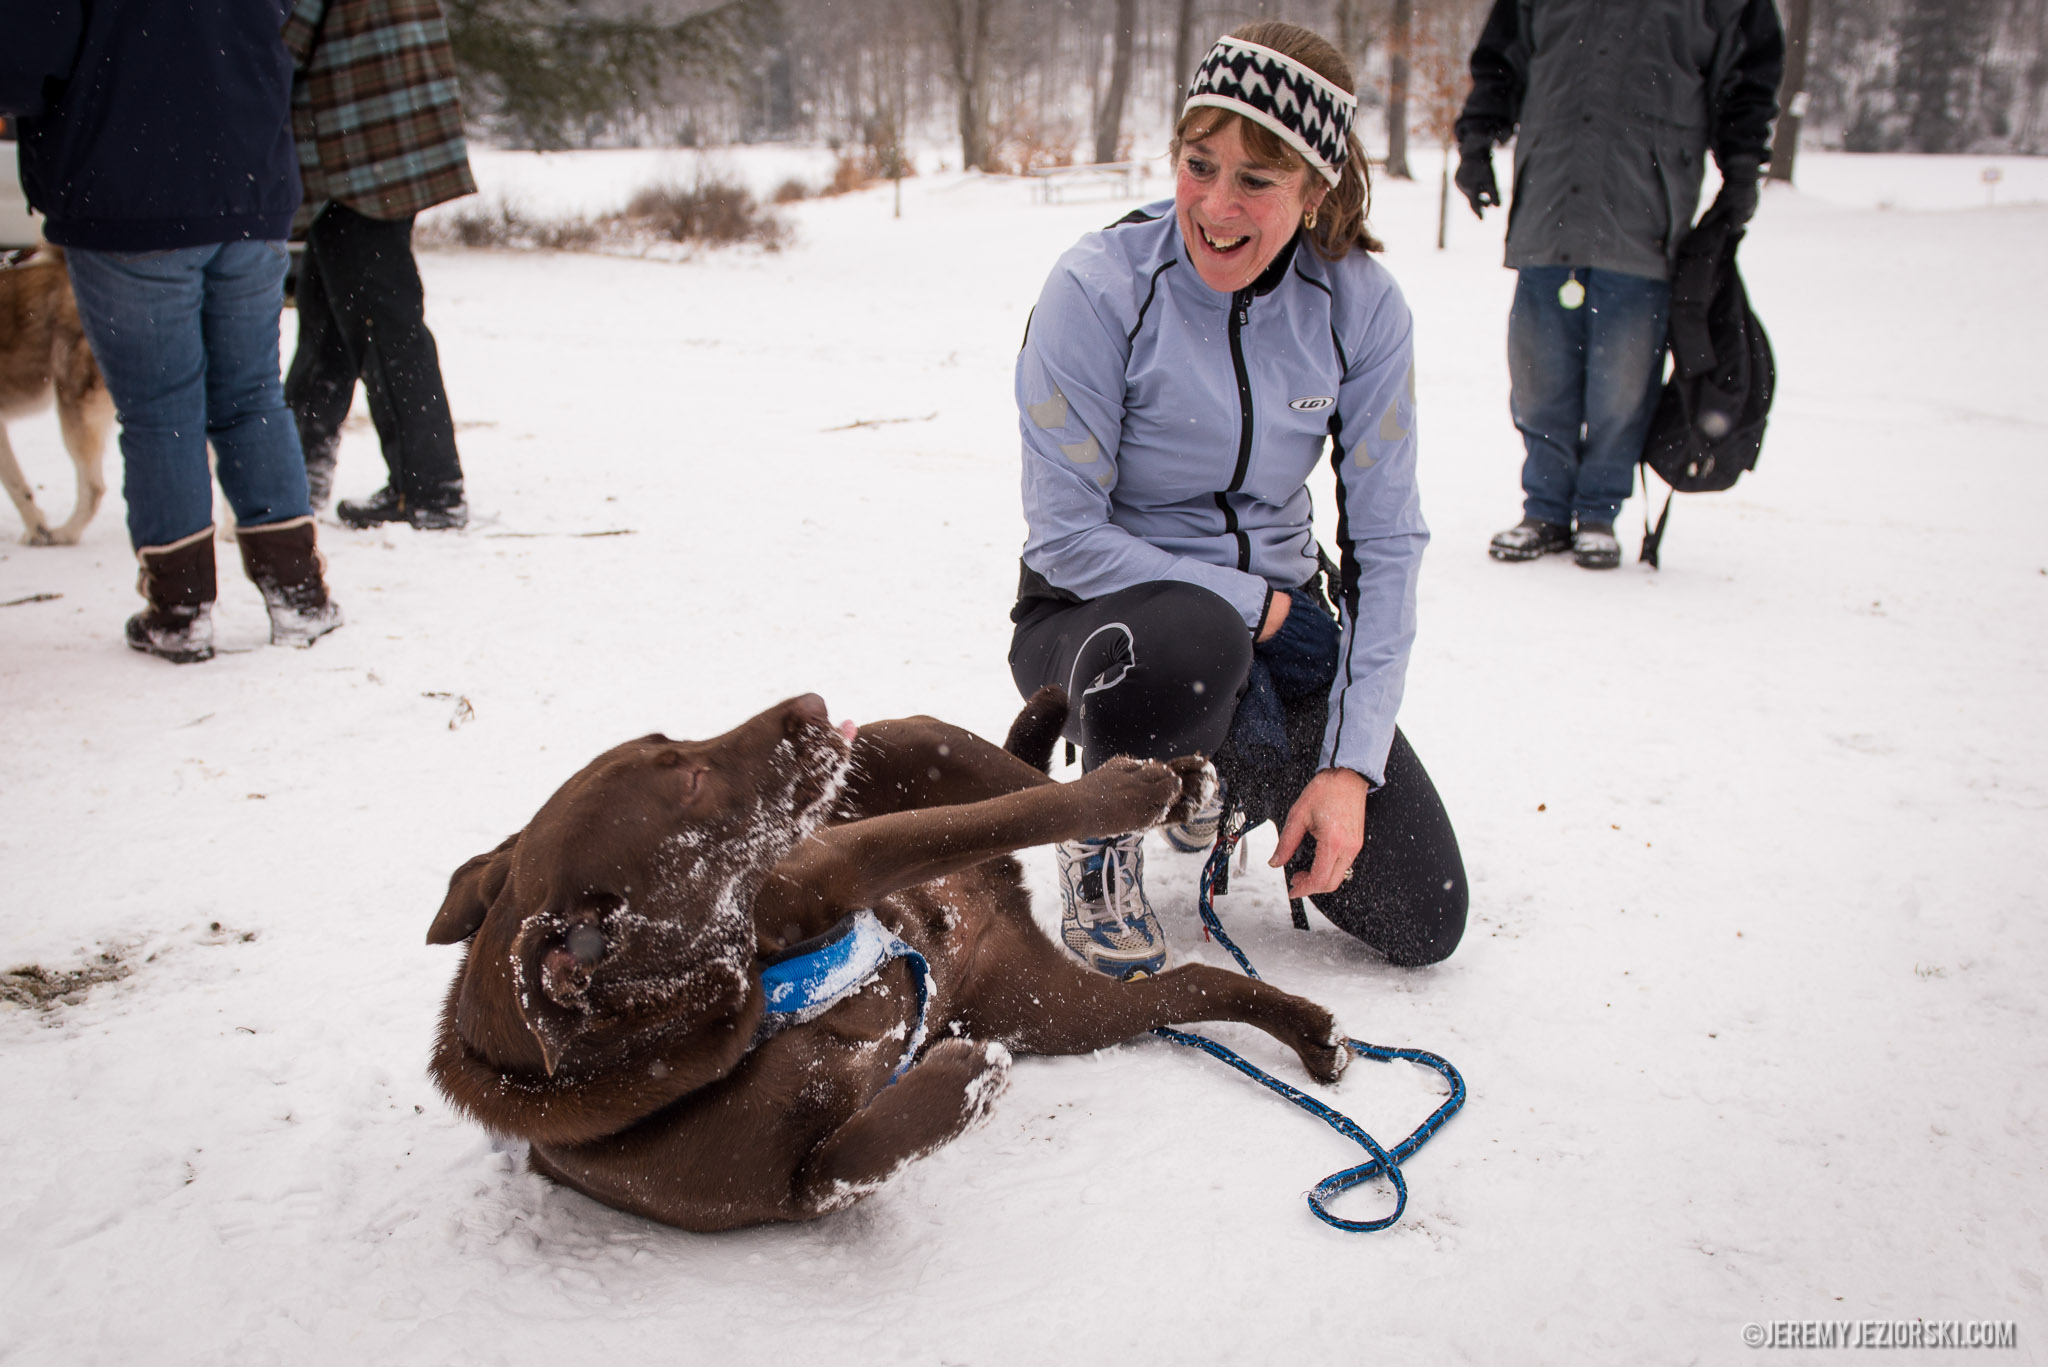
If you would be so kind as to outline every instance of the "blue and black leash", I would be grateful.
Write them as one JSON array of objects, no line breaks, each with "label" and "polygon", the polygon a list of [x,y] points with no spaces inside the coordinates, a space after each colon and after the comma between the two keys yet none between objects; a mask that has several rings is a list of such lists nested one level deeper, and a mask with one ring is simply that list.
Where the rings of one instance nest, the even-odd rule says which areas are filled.
[{"label": "blue and black leash", "polygon": [[[1313,1214],[1331,1226],[1351,1232],[1374,1232],[1396,1224],[1405,1210],[1407,1187],[1400,1165],[1417,1151],[1465,1104],[1466,1086],[1457,1069],[1438,1055],[1422,1050],[1378,1046],[1348,1037],[1341,1043],[1357,1055],[1379,1061],[1405,1060],[1429,1067],[1443,1076],[1451,1088],[1447,1097],[1423,1123],[1389,1151],[1346,1115],[1256,1067],[1228,1048],[1202,1035],[1158,1026],[1152,1032],[1176,1043],[1204,1051],[1313,1115],[1366,1150],[1369,1161],[1327,1176],[1305,1196]],[[1244,833],[1241,824],[1226,819],[1200,877],[1198,911],[1208,933],[1225,947],[1248,976],[1258,980],[1261,976],[1223,928],[1213,906],[1214,896],[1227,888],[1229,858]],[[1393,1212],[1377,1220],[1353,1220],[1331,1213],[1326,1203],[1340,1194],[1384,1174],[1396,1194]],[[1293,907],[1297,925],[1306,922],[1298,900]]]}]

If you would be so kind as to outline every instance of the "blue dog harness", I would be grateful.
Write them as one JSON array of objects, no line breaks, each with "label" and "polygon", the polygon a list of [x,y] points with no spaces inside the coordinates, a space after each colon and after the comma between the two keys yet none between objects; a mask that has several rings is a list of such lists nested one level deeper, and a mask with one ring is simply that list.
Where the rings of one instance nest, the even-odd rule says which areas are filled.
[{"label": "blue dog harness", "polygon": [[867,986],[891,960],[903,959],[910,965],[915,986],[917,1012],[903,1056],[888,1080],[893,1083],[907,1071],[926,1039],[931,970],[925,957],[884,926],[869,909],[849,914],[825,933],[791,947],[761,969],[768,1002],[755,1044],[787,1027],[812,1020]]}]

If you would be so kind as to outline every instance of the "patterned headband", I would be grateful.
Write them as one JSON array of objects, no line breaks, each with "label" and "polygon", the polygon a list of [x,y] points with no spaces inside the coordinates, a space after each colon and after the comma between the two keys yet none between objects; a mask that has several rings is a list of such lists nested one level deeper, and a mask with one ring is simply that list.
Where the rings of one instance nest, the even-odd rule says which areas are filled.
[{"label": "patterned headband", "polygon": [[1213,107],[1236,113],[1269,129],[1296,151],[1330,186],[1336,186],[1347,151],[1347,138],[1357,99],[1292,58],[1264,46],[1227,36],[1219,39],[1196,71],[1184,108]]}]

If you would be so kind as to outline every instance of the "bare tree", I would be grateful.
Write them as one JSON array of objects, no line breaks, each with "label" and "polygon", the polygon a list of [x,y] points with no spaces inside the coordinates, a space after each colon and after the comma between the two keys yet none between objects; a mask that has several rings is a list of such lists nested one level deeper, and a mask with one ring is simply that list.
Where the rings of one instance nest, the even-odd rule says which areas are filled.
[{"label": "bare tree", "polygon": [[1109,80],[1096,114],[1093,160],[1098,163],[1118,161],[1122,122],[1131,82],[1138,5],[1136,0],[1116,0],[1111,64]]},{"label": "bare tree", "polygon": [[989,115],[990,47],[992,12],[999,0],[928,0],[938,22],[945,55],[947,80],[954,87],[964,168],[984,169],[989,166],[991,149]]},{"label": "bare tree", "polygon": [[1385,173],[1391,178],[1412,179],[1407,160],[1407,132],[1409,81],[1409,63],[1414,27],[1413,0],[1394,0],[1388,45],[1389,91],[1387,107],[1388,153]]},{"label": "bare tree", "polygon": [[1366,0],[1335,0],[1333,17],[1335,32],[1333,36],[1336,44],[1362,82],[1370,56],[1375,27],[1368,18]]},{"label": "bare tree", "polygon": [[1781,108],[1770,152],[1770,179],[1792,182],[1801,126],[1807,110],[1806,79],[1812,12],[1812,0],[1785,0],[1783,12],[1787,39],[1786,62],[1779,95]]},{"label": "bare tree", "polygon": [[1412,35],[1413,57],[1412,74],[1417,87],[1422,125],[1442,153],[1440,177],[1438,249],[1447,246],[1450,195],[1451,151],[1455,144],[1455,125],[1470,87],[1468,60],[1484,18],[1483,0],[1435,0]]}]

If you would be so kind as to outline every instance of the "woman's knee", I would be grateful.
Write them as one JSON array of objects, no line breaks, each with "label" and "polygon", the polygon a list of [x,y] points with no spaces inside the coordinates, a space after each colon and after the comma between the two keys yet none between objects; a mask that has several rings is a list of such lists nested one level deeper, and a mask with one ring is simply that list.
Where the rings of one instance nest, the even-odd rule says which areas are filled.
[{"label": "woman's knee", "polygon": [[1087,749],[1091,764],[1116,753],[1163,759],[1187,753],[1212,753],[1221,743],[1251,666],[1251,635],[1234,607],[1211,591],[1183,582],[1155,581],[1050,612],[1038,611],[1019,622],[1009,661],[1019,690],[1026,695],[1043,683],[1059,683],[1068,690],[1071,710],[1066,736]]},{"label": "woman's knee", "polygon": [[1202,684],[1204,691],[1220,687],[1233,699],[1248,675],[1253,653],[1253,636],[1234,606],[1207,588],[1176,581],[1156,581],[1128,589],[1122,615],[1131,632],[1132,667],[1147,674]]},{"label": "woman's knee", "polygon": [[1398,967],[1419,967],[1441,962],[1454,953],[1462,939],[1468,916],[1468,893],[1462,878],[1443,881],[1442,887],[1380,891],[1377,897],[1364,887],[1353,893],[1349,887],[1311,900],[1318,910],[1340,929],[1368,945]]}]

